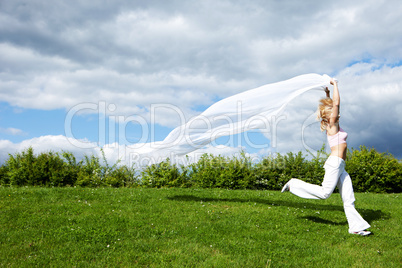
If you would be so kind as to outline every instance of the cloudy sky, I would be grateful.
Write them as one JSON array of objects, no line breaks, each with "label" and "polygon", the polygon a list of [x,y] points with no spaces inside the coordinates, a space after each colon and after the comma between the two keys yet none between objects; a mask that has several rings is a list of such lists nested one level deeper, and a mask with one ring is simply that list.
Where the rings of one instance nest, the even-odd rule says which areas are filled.
[{"label": "cloudy sky", "polygon": [[[246,90],[306,73],[327,74],[338,78],[341,95],[341,125],[349,134],[348,145],[354,148],[364,145],[402,158],[402,22],[402,2],[398,0],[330,1],[265,1],[236,0],[170,1],[160,0],[138,1],[82,1],[0,0],[0,162],[4,162],[8,154],[32,146],[36,152],[67,150],[79,155],[98,153],[102,147],[111,162],[119,158],[125,161],[135,145],[162,140],[172,129],[201,112],[216,101]],[[221,138],[215,144],[201,151],[226,154],[237,153],[241,147],[256,158],[275,152],[285,153],[319,149],[325,141],[325,135],[319,131],[319,125],[313,118],[321,93],[308,92],[291,103],[285,111],[286,119],[279,122],[273,133],[248,133],[231,138]]]}]

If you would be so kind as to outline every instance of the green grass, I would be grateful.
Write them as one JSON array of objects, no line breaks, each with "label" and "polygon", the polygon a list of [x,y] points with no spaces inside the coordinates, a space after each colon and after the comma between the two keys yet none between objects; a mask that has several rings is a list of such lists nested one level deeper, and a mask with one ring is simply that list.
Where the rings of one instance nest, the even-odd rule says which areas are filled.
[{"label": "green grass", "polygon": [[269,191],[203,189],[87,188],[0,188],[0,267],[22,267],[26,266],[53,267],[251,267],[401,267],[401,203],[399,194],[356,194],[356,208],[372,226],[373,236],[361,237],[348,234],[348,228],[339,194],[333,194],[329,200],[311,200],[301,199],[288,193]]}]

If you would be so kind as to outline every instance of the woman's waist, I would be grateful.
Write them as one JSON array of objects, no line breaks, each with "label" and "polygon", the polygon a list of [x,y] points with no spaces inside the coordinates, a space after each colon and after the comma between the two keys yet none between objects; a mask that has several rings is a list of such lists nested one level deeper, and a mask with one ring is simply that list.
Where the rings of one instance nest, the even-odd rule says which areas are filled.
[{"label": "woman's waist", "polygon": [[345,141],[344,143],[340,143],[330,147],[331,151],[333,151],[346,150],[347,148],[347,144]]},{"label": "woman's waist", "polygon": [[331,156],[336,156],[343,159],[344,160],[346,159],[347,145],[346,143],[342,143],[331,147]]}]

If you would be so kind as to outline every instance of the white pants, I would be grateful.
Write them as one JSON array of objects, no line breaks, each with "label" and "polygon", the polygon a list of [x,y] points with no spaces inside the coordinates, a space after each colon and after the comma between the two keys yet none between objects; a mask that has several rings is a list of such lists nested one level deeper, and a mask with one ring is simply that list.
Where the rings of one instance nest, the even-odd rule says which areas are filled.
[{"label": "white pants", "polygon": [[324,166],[325,172],[324,179],[321,186],[310,184],[298,179],[291,179],[288,183],[290,192],[300,197],[310,199],[326,199],[330,197],[336,186],[338,186],[343,203],[344,209],[349,227],[349,232],[355,232],[367,229],[371,226],[362,218],[355,208],[354,203],[355,200],[352,183],[350,176],[345,170],[345,161],[339,157],[333,156],[329,156]]}]

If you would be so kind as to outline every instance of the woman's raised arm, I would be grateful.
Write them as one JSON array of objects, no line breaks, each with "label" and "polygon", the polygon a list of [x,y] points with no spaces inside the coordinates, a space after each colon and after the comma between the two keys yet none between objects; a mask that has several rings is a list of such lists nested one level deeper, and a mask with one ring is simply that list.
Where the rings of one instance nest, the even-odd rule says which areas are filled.
[{"label": "woman's raised arm", "polygon": [[332,125],[336,123],[339,115],[340,97],[337,81],[333,78],[332,78],[330,82],[334,87],[333,92],[333,96],[332,101],[333,99],[333,104],[332,113],[330,117],[330,125]]}]

